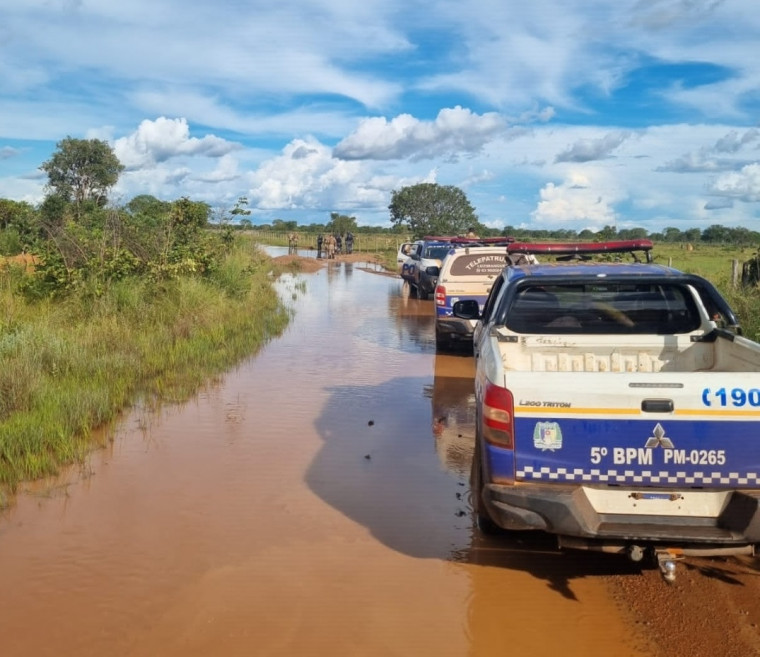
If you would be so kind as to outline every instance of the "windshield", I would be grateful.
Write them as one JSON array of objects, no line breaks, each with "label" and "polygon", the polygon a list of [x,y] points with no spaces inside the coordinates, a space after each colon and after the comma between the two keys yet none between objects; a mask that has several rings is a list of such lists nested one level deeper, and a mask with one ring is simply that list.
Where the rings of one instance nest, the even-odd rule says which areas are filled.
[{"label": "windshield", "polygon": [[511,330],[522,333],[565,334],[673,334],[690,332],[699,328],[701,321],[694,299],[688,288],[681,285],[610,283],[592,283],[576,285],[537,285],[520,287],[507,313],[507,325]]}]

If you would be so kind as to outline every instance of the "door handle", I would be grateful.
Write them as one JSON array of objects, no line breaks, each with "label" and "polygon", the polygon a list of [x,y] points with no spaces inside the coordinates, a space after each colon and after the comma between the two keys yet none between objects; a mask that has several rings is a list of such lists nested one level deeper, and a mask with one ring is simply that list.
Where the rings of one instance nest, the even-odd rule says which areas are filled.
[{"label": "door handle", "polygon": [[672,413],[674,410],[674,402],[670,399],[644,399],[641,403],[641,408],[642,412],[653,413]]}]

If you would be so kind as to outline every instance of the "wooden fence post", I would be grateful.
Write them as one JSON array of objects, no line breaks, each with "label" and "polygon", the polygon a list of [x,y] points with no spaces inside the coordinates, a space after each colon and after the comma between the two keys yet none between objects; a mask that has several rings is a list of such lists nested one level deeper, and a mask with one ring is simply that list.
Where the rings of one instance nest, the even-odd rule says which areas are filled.
[{"label": "wooden fence post", "polygon": [[732,283],[734,288],[738,288],[739,274],[739,263],[737,259],[732,259]]}]

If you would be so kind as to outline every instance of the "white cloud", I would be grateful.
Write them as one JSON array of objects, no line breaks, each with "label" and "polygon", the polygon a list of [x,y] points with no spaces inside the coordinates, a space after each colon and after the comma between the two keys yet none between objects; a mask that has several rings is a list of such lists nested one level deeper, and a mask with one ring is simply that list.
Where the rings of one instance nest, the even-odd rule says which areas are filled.
[{"label": "white cloud", "polygon": [[557,155],[555,162],[587,162],[595,160],[599,160],[611,157],[612,152],[626,140],[630,136],[630,132],[617,132],[605,135],[597,139],[582,139],[576,142],[565,151]]},{"label": "white cloud", "polygon": [[[13,3],[3,11],[9,36],[6,61],[11,71],[18,61],[42,61],[52,79],[51,70],[106,72],[126,85],[149,79],[160,85],[213,85],[231,94],[333,94],[351,98],[369,107],[382,105],[400,92],[398,83],[342,64],[368,57],[404,51],[411,47],[403,33],[391,24],[394,3],[368,2],[357,3],[286,0],[267,5],[260,3],[247,6],[224,0],[211,4],[197,0],[137,0],[120,4],[101,0],[81,4],[69,9],[46,2]],[[40,84],[46,81],[38,75],[32,77]],[[33,63],[23,67],[34,70]]]},{"label": "white cloud", "polygon": [[160,117],[154,121],[144,120],[133,134],[116,140],[114,144],[114,152],[124,166],[128,169],[144,168],[178,156],[189,156],[220,157],[232,151],[239,149],[240,145],[209,135],[200,139],[189,136],[189,127],[185,119],[171,119]]},{"label": "white cloud", "polygon": [[620,200],[620,195],[609,190],[605,184],[601,184],[583,173],[572,173],[562,184],[547,183],[540,192],[540,200],[532,216],[534,224],[556,227],[563,226],[574,228],[578,227],[596,229],[615,223],[616,217],[614,203]]},{"label": "white cloud", "polygon": [[236,181],[242,177],[238,167],[238,162],[236,158],[230,155],[224,155],[218,159],[217,167],[211,172],[196,176],[196,180],[206,183],[219,183]]},{"label": "white cloud", "polygon": [[638,0],[632,9],[632,23],[639,24],[649,30],[663,30],[694,22],[698,23],[709,19],[716,9],[725,0]]},{"label": "white cloud", "polygon": [[716,195],[723,196],[747,202],[760,202],[760,164],[755,163],[742,167],[741,171],[728,173],[721,175],[714,183],[711,188],[711,192]]},{"label": "white cloud", "polygon": [[382,117],[364,119],[355,131],[340,142],[334,149],[334,156],[346,160],[366,159],[388,160],[409,158],[415,160],[447,156],[456,156],[478,152],[483,145],[506,128],[505,119],[496,113],[478,115],[458,105],[453,108],[442,109],[434,121],[421,121],[408,114],[403,114],[388,120]]},{"label": "white cloud", "polygon": [[748,162],[737,157],[760,139],[760,130],[753,128],[740,132],[734,128],[721,136],[712,144],[701,146],[697,149],[672,160],[667,161],[658,167],[657,171],[670,171],[683,173],[700,172],[714,172],[739,169]]},{"label": "white cloud", "polygon": [[0,147],[0,160],[6,160],[15,157],[19,154],[19,150],[15,148],[9,146]]},{"label": "white cloud", "polygon": [[251,185],[248,196],[257,207],[264,209],[319,209],[323,210],[367,206],[372,207],[384,203],[389,190],[377,188],[378,179],[371,176],[362,163],[342,160],[333,157],[330,148],[312,138],[294,140],[284,148],[282,154],[265,162],[250,175]]}]

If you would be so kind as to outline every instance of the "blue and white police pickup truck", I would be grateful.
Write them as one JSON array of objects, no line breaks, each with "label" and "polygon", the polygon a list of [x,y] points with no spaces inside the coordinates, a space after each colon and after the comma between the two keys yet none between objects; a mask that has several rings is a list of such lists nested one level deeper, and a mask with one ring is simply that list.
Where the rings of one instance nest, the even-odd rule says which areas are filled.
[{"label": "blue and white police pickup truck", "polygon": [[[434,293],[443,261],[452,249],[463,246],[489,243],[492,239],[486,239],[470,238],[458,236],[427,236],[419,240],[402,245],[406,250],[407,256],[400,268],[400,275],[404,282],[405,293],[414,293],[420,300],[425,300]],[[497,238],[498,242],[503,242],[505,238]]]},{"label": "blue and white police pickup truck", "polygon": [[[477,302],[465,299],[453,307],[459,317],[479,319],[473,345],[475,354],[476,440],[471,479],[474,512],[483,531],[538,529],[558,536],[559,547],[622,553],[637,561],[651,554],[668,582],[675,578],[676,560],[691,555],[752,554],[760,539],[760,345],[742,336],[734,312],[708,280],[651,262],[651,242],[641,240],[598,244],[510,244],[509,254],[565,255],[567,262],[506,267],[493,285],[482,313]],[[594,262],[583,259],[596,252],[634,254],[633,262]]]},{"label": "blue and white police pickup truck", "polygon": [[442,237],[426,237],[410,244],[407,257],[401,267],[400,275],[404,282],[404,288],[406,292],[416,295],[419,299],[426,300],[433,292],[436,285],[441,263],[451,247],[450,238]]}]

